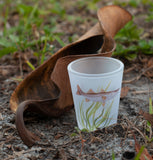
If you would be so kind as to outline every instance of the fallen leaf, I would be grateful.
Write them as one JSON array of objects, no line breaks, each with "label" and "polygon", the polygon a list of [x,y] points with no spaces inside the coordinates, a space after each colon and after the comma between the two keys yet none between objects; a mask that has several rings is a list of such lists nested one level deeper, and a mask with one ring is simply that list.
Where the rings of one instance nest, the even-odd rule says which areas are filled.
[{"label": "fallen leaf", "polygon": [[[139,159],[142,160],[153,160],[152,157],[148,152],[146,148],[145,147]],[[136,139],[135,135],[134,137],[135,141],[135,148],[137,153],[140,151],[141,147],[141,146]]]},{"label": "fallen leaf", "polygon": [[151,124],[153,127],[153,115],[143,111],[141,108],[139,111],[139,115],[140,113],[144,118],[144,119],[148,120]]},{"label": "fallen leaf", "polygon": [[[153,57],[151,57],[148,61],[147,67],[149,68],[153,67]],[[150,77],[153,77],[153,69],[150,69],[150,70],[145,73]]]},{"label": "fallen leaf", "polygon": [[122,86],[120,98],[123,98],[127,96],[129,89],[129,87],[127,86],[123,87]]},{"label": "fallen leaf", "polygon": [[147,66],[150,67],[153,65],[153,57],[149,58]]},{"label": "fallen leaf", "polygon": [[[145,147],[140,157],[140,160],[144,160],[148,159],[149,160],[153,160],[152,157],[148,152],[146,148]],[[138,153],[141,147],[141,145],[137,143],[135,145],[136,152]]]},{"label": "fallen leaf", "polygon": [[59,133],[54,137],[55,139],[56,140],[63,136],[63,135]]}]

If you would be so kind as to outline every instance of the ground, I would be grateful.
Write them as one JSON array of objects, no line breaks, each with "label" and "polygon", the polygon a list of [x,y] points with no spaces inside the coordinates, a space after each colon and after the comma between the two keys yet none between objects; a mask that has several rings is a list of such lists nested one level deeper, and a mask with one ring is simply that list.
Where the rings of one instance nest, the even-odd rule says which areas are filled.
[{"label": "ground", "polygon": [[[81,132],[76,129],[77,125],[75,113],[74,109],[72,109],[59,118],[48,118],[36,115],[27,115],[25,118],[26,125],[28,129],[34,132],[41,137],[41,141],[43,145],[37,144],[30,148],[23,144],[19,136],[15,126],[15,114],[10,109],[9,101],[12,93],[18,84],[19,82],[17,78],[21,76],[20,64],[21,60],[17,53],[12,56],[7,54],[0,59],[0,159],[8,160],[12,159],[21,160],[51,159],[56,160],[61,159],[65,160],[84,159],[90,160],[107,159],[113,159],[113,155],[116,160],[122,159],[123,154],[127,151],[134,153],[135,151],[135,144],[134,135],[139,143],[145,146],[150,154],[153,155],[153,143],[148,141],[146,137],[147,136],[151,139],[153,135],[150,129],[149,133],[146,128],[147,126],[147,122],[143,116],[139,114],[139,110],[142,109],[147,113],[149,109],[149,97],[153,98],[153,82],[148,75],[150,74],[146,71],[148,62],[153,57],[151,56],[139,55],[135,60],[131,61],[121,58],[125,66],[123,83],[122,87],[128,87],[127,95],[121,98],[120,103],[118,120],[117,124],[104,129],[100,129],[94,132],[86,133],[88,132]],[[152,22],[148,23],[144,23],[145,14],[147,10],[146,6],[140,5],[137,9],[127,5],[125,8],[135,16],[135,24],[142,27],[148,33],[151,40],[153,37]],[[65,35],[63,35],[63,40],[67,42],[66,38],[71,34],[75,33],[76,39],[95,23],[91,19],[86,24],[81,24],[78,28],[77,26],[72,28],[68,22],[59,22],[58,25],[59,30],[63,29],[63,33],[65,30]],[[31,70],[26,65],[23,77]],[[92,11],[87,14],[96,17],[96,12]],[[56,51],[61,47],[56,42],[55,41]],[[98,3],[102,7],[106,3]],[[70,13],[73,13],[73,10],[69,10]],[[77,8],[74,12],[78,12]],[[69,26],[68,31],[66,26]]]}]

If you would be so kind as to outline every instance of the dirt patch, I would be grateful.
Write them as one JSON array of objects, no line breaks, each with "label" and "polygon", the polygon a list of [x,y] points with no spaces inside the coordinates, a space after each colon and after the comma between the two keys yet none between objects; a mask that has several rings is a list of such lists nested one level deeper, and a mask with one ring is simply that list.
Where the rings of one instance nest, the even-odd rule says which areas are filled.
[{"label": "dirt patch", "polygon": [[[37,135],[41,137],[41,141],[45,144],[41,145],[37,144],[31,148],[25,146],[18,135],[15,125],[14,113],[12,113],[9,107],[9,101],[11,94],[17,85],[17,83],[9,77],[5,80],[1,80],[0,99],[0,131],[1,129],[0,136],[1,137],[0,148],[1,152],[0,157],[2,159],[66,159],[111,159],[113,153],[115,154],[115,158],[121,159],[122,155],[125,151],[134,151],[134,143],[133,134],[135,134],[137,139],[141,144],[145,144],[145,135],[147,134],[145,129],[146,123],[142,116],[138,114],[140,109],[142,109],[148,113],[149,97],[153,97],[153,83],[146,77],[142,76],[138,81],[128,84],[123,84],[123,86],[128,86],[129,90],[128,95],[121,100],[118,119],[118,123],[117,124],[104,129],[98,130],[94,132],[88,133],[84,132],[78,133],[75,127],[77,127],[76,118],[74,108],[59,118],[58,119],[41,117],[37,115],[30,115],[28,113],[25,119],[27,128],[32,131],[34,131]],[[124,81],[132,78],[139,74],[139,71],[133,71],[124,74]],[[152,148],[152,144],[146,146],[152,155],[153,153]],[[126,66],[126,68],[130,68],[132,66]]]}]

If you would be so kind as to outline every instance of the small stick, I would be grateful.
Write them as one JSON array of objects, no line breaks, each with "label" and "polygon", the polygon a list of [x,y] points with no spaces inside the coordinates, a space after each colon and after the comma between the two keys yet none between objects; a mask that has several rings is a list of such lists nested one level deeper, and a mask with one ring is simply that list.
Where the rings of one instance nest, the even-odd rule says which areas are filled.
[{"label": "small stick", "polygon": [[150,67],[146,69],[139,75],[137,77],[130,80],[126,80],[122,82],[124,84],[131,83],[140,79],[143,74],[144,76],[146,72],[152,69],[153,69],[153,66]]},{"label": "small stick", "polygon": [[142,137],[144,138],[144,139],[146,143],[146,139],[143,133],[137,128],[135,126],[126,116],[124,116],[125,118],[133,128],[134,129],[138,132],[139,132]]},{"label": "small stick", "polygon": [[138,94],[149,93],[149,92],[152,93],[153,91],[153,90],[147,91],[149,90],[146,90],[142,91],[134,91],[130,93],[134,94]]},{"label": "small stick", "polygon": [[129,68],[125,70],[124,69],[124,74],[126,74],[135,69],[135,66],[133,66]]},{"label": "small stick", "polygon": [[80,130],[79,132],[80,137],[81,141],[81,145],[82,143],[80,152],[79,156],[80,158],[84,147],[84,142],[87,140],[83,139],[81,132]]},{"label": "small stick", "polygon": [[9,65],[5,65],[7,66],[0,66],[0,69],[8,69],[13,68],[17,68],[17,66]]}]

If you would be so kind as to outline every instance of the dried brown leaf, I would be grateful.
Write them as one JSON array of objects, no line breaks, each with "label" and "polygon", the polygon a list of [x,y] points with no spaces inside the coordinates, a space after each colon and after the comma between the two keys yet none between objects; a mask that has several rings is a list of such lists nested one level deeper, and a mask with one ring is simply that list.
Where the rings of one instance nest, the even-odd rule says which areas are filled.
[{"label": "dried brown leaf", "polygon": [[147,66],[150,67],[153,65],[153,57],[149,58]]},{"label": "dried brown leaf", "polygon": [[[150,160],[153,160],[152,157],[148,152],[146,148],[145,147],[140,157],[140,160],[148,160],[146,159]],[[135,147],[137,154],[140,150],[141,148],[141,145],[137,142],[136,138],[134,138],[135,140]]]},{"label": "dried brown leaf", "polygon": [[63,136],[62,134],[58,133],[55,137],[56,140]]},{"label": "dried brown leaf", "polygon": [[[140,160],[146,160],[146,158],[149,160],[153,160],[152,157],[148,152],[146,148],[145,147],[140,157]],[[133,133],[133,135],[135,142],[135,149],[138,154],[139,150],[140,152],[141,146],[136,139],[136,137]]]},{"label": "dried brown leaf", "polygon": [[144,118],[144,119],[148,120],[151,124],[153,127],[153,115],[143,111],[143,110],[140,109],[139,111],[139,115],[140,113]]},{"label": "dried brown leaf", "polygon": [[[149,68],[153,67],[153,57],[151,57],[148,61],[147,68]],[[150,77],[152,78],[153,76],[153,69],[150,70],[145,73]]]},{"label": "dried brown leaf", "polygon": [[122,86],[120,98],[122,98],[126,97],[130,88],[127,86],[123,87]]}]

